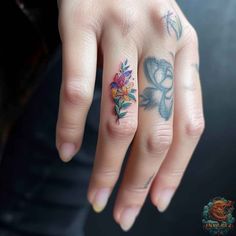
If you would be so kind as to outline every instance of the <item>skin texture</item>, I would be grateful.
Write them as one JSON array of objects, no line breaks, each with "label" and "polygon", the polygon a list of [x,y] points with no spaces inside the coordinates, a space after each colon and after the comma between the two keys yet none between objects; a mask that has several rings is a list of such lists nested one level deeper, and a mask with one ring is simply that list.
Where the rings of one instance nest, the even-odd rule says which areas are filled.
[{"label": "skin texture", "polygon": [[[128,148],[131,147],[121,184],[117,195],[113,213],[115,221],[126,231],[130,229],[139,213],[148,194],[149,194],[154,205],[162,212],[167,208],[179,184],[194,150],[204,129],[204,121],[199,73],[197,69],[199,64],[198,47],[198,38],[194,29],[184,16],[174,0],[140,0],[136,1],[98,0],[62,0],[58,3],[59,9],[59,28],[62,41],[63,59],[63,80],[61,88],[60,105],[57,125],[56,144],[62,161],[69,161],[80,148],[82,142],[87,113],[91,105],[95,81],[96,64],[103,66],[101,109],[100,114],[99,133],[94,164],[88,191],[88,199],[96,212],[101,212],[105,207],[120,174],[121,167]],[[123,88],[125,79],[120,77],[123,66],[123,73],[127,72],[127,88]],[[119,95],[128,104],[123,106],[117,99]],[[118,94],[116,89],[120,86],[121,90]]]}]

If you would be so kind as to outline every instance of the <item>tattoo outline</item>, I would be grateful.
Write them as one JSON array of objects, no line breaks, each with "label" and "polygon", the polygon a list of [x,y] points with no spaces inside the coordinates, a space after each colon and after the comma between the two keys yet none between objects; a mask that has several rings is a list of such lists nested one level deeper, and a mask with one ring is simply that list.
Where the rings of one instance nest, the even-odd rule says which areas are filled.
[{"label": "tattoo outline", "polygon": [[144,70],[145,76],[148,82],[148,83],[152,85],[145,88],[140,96],[140,101],[139,106],[144,108],[146,110],[150,110],[158,107],[159,115],[167,121],[170,117],[172,113],[173,103],[173,77],[174,79],[173,66],[169,62],[164,59],[158,59],[154,57],[147,57],[144,62]]},{"label": "tattoo outline", "polygon": [[176,14],[173,13],[175,12],[168,11],[167,13],[163,18],[165,21],[167,29],[167,31],[170,37],[171,36],[173,31],[175,35],[177,40],[179,40],[181,38],[183,30],[182,24],[180,19],[178,15]]},{"label": "tattoo outline", "polygon": [[170,56],[171,56],[173,61],[175,61],[175,53],[174,53],[170,51],[169,52]]},{"label": "tattoo outline", "polygon": [[132,76],[132,70],[130,70],[130,66],[128,64],[128,60],[126,59],[125,61],[121,63],[119,72],[115,74],[114,79],[113,77],[113,82],[111,82],[110,87],[113,101],[115,105],[114,106],[114,112],[117,118],[117,122],[119,119],[124,118],[128,112],[123,110],[125,110],[134,102],[136,102],[136,96],[135,98],[136,89],[134,89],[134,79]]},{"label": "tattoo outline", "polygon": [[153,174],[153,175],[149,177],[145,184],[143,188],[146,189],[147,189],[153,178],[155,174]]},{"label": "tattoo outline", "polygon": [[192,65],[196,70],[198,74],[200,70],[200,68],[198,63],[193,63]]}]

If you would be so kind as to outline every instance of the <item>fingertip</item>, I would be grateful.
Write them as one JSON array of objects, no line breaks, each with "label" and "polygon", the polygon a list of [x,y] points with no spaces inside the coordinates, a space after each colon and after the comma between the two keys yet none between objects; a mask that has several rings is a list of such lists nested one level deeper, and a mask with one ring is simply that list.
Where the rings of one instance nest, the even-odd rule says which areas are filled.
[{"label": "fingertip", "polygon": [[68,162],[73,158],[77,151],[76,145],[72,143],[64,143],[60,145],[58,151],[59,151],[59,155],[62,161],[64,162]]},{"label": "fingertip", "polygon": [[160,213],[162,213],[166,211],[170,204],[175,192],[175,188],[171,188],[167,187],[169,188],[163,188],[158,190],[154,192],[152,192],[152,196],[151,198],[152,202],[157,208]]},{"label": "fingertip", "polygon": [[113,212],[113,217],[116,223],[119,224],[120,222],[121,209],[119,212],[116,208],[117,207],[114,207]]},{"label": "fingertip", "polygon": [[157,201],[158,203],[157,199],[157,196],[155,195],[157,195],[153,188],[153,186],[150,193],[150,198],[152,203],[156,208],[157,206]]}]

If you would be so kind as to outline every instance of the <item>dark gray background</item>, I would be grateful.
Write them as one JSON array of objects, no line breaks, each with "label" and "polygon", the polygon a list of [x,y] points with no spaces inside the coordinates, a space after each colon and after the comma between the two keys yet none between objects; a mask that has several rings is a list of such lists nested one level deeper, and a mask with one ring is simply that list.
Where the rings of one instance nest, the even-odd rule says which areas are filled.
[{"label": "dark gray background", "polygon": [[[161,214],[148,202],[142,211],[133,228],[127,233],[123,233],[113,221],[112,216],[113,198],[104,212],[98,215],[91,212],[87,223],[86,230],[88,236],[110,236],[108,235],[119,236],[124,235],[141,236],[145,235],[152,236],[169,236],[210,235],[203,231],[201,223],[202,217],[202,209],[209,201],[213,197],[221,196],[236,201],[236,100],[236,0],[225,0],[199,0],[185,1],[178,1],[184,13],[196,29],[198,33],[200,44],[200,50],[201,64],[200,68],[201,80],[203,91],[205,116],[206,122],[206,130],[194,155],[179,189],[166,213]],[[236,235],[236,231],[234,229],[229,235]]]}]

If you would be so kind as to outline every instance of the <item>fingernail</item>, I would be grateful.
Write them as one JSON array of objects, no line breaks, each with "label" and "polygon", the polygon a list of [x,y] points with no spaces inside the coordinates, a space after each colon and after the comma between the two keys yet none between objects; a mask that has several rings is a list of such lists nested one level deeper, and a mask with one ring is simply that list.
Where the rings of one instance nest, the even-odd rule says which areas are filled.
[{"label": "fingernail", "polygon": [[169,188],[167,189],[163,189],[158,195],[157,203],[157,207],[160,212],[164,212],[167,208],[168,207],[173,196],[175,191],[173,190],[175,189]]},{"label": "fingernail", "polygon": [[100,213],[104,209],[106,205],[111,192],[112,191],[108,188],[104,188],[99,190],[98,190],[96,194],[95,195],[92,205],[93,209],[95,212]]},{"label": "fingernail", "polygon": [[72,158],[76,153],[76,148],[74,144],[72,143],[65,143],[61,145],[59,151],[60,156],[63,161],[67,162],[71,160]]},{"label": "fingernail", "polygon": [[140,208],[138,207],[134,207],[132,208],[128,208],[124,209],[122,213],[121,212],[120,220],[120,224],[121,228],[125,231],[127,231],[132,227],[139,212]]}]

